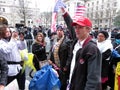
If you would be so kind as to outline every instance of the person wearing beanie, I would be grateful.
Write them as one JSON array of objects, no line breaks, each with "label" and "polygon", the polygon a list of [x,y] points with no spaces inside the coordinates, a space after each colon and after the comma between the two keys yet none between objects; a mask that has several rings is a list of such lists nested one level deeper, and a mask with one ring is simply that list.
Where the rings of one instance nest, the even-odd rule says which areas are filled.
[{"label": "person wearing beanie", "polygon": [[112,45],[111,40],[108,39],[109,35],[108,36],[108,32],[104,31],[100,31],[98,34],[97,39],[97,45],[102,55],[102,66],[101,70],[102,68],[101,74],[102,86],[102,90],[105,90],[107,88],[108,82],[108,76],[109,66],[110,58],[113,46]]},{"label": "person wearing beanie", "polygon": [[58,25],[56,30],[60,30],[64,31],[64,28],[60,25]]},{"label": "person wearing beanie", "polygon": [[102,33],[104,35],[105,39],[106,40],[109,36],[107,31],[100,31],[99,34]]},{"label": "person wearing beanie", "polygon": [[56,30],[56,34],[53,41],[55,42],[52,44],[52,47],[49,54],[48,60],[52,61],[52,65],[54,66],[55,65],[59,68],[61,69],[56,71],[58,71],[58,72],[61,83],[61,87],[60,90],[66,90],[67,82],[68,76],[67,78],[68,74],[67,76],[68,73],[65,69],[66,64],[70,51],[69,53],[71,42],[71,41],[67,36],[66,34],[65,36],[64,29],[63,27],[58,25]]}]

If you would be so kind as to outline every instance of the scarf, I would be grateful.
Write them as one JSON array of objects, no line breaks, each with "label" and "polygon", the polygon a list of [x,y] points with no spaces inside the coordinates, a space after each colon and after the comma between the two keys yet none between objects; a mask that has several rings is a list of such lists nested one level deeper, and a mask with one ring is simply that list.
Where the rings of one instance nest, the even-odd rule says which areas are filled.
[{"label": "scarf", "polygon": [[111,49],[112,51],[113,47],[112,44],[110,40],[106,40],[102,42],[98,42],[97,40],[97,45],[101,53],[104,53],[106,50]]},{"label": "scarf", "polygon": [[54,52],[53,50],[55,64],[60,67],[60,61],[58,53],[59,49],[60,46],[64,38],[64,35],[60,40],[55,43],[54,48]]}]

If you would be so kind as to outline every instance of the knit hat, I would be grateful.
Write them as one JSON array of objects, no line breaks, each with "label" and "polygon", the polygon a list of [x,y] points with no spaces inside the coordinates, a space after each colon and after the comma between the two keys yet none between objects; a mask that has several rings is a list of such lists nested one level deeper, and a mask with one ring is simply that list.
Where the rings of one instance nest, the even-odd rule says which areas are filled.
[{"label": "knit hat", "polygon": [[102,33],[105,37],[106,40],[109,36],[107,31],[101,31],[98,33]]},{"label": "knit hat", "polygon": [[58,25],[56,29],[57,30],[64,30],[62,26],[60,25]]}]

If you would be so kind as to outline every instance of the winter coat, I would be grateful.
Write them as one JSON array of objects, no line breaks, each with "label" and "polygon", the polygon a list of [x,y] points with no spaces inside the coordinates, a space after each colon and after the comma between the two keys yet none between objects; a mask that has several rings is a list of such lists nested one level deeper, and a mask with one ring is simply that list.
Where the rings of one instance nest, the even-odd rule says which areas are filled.
[{"label": "winter coat", "polygon": [[32,53],[34,54],[33,61],[34,65],[37,71],[38,70],[40,69],[39,65],[39,61],[43,61],[47,59],[45,46],[41,45],[37,43],[34,43],[32,46]]},{"label": "winter coat", "polygon": [[0,59],[0,85],[6,85],[7,81],[8,68],[7,61],[3,60]]},{"label": "winter coat", "polygon": [[[102,64],[101,60],[102,62],[101,54],[95,43],[96,42],[94,42],[91,40],[87,42],[87,38],[83,45],[83,48],[79,49],[76,54],[76,59],[75,68],[74,68],[71,80],[70,86],[70,90],[101,90],[101,62]],[[73,53],[71,53],[71,55],[69,56],[71,56],[67,63],[69,63],[69,64],[66,64],[70,66],[70,64],[70,63],[72,59]],[[76,40],[73,45],[72,48],[73,49],[69,52],[72,52],[73,51],[75,43],[78,41]],[[88,43],[85,43],[86,42]]]}]

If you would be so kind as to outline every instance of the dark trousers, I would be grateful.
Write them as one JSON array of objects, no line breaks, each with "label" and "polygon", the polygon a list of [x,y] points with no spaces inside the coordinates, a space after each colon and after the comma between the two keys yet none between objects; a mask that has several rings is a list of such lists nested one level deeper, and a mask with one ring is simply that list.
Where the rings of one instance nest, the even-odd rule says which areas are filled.
[{"label": "dark trousers", "polygon": [[39,62],[35,59],[33,59],[33,63],[36,70],[36,71],[40,70]]},{"label": "dark trousers", "polygon": [[23,73],[22,70],[15,76],[8,76],[7,83],[7,85],[15,79],[17,79],[18,85],[20,90],[25,90],[25,79],[26,81],[25,75],[25,70]]},{"label": "dark trousers", "polygon": [[106,82],[104,83],[102,83],[102,90],[106,90],[107,88],[108,83]]},{"label": "dark trousers", "polygon": [[67,86],[67,82],[68,76],[67,78],[67,73],[64,72],[60,70],[61,71],[58,71],[60,82],[61,80],[61,86],[60,90],[66,90]]}]

